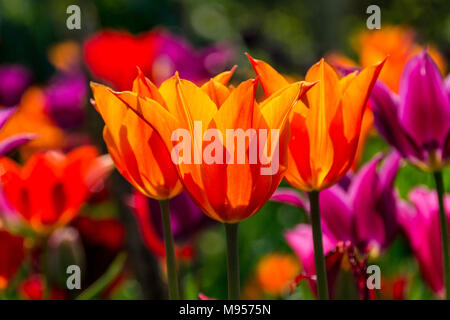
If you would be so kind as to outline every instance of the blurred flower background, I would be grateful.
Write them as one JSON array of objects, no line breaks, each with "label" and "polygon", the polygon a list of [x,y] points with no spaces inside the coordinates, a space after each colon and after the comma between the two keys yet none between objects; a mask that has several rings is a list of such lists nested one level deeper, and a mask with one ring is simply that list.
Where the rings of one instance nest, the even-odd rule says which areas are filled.
[{"label": "blurred flower background", "polygon": [[[71,299],[76,298],[161,299],[167,296],[162,228],[158,201],[145,198],[114,170],[102,135],[104,123],[92,105],[89,80],[107,84],[117,90],[131,90],[139,68],[157,86],[178,71],[181,77],[201,85],[217,74],[239,65],[230,83],[235,84],[255,74],[244,52],[267,62],[288,79],[303,79],[308,68],[322,57],[342,75],[354,69],[372,65],[390,55],[379,77],[383,83],[375,87],[364,116],[357,158],[350,173],[336,185],[322,193],[324,244],[331,296],[335,298],[430,299],[443,295],[442,265],[433,177],[399,158],[417,159],[395,131],[389,131],[389,121],[403,121],[387,117],[391,106],[408,99],[402,91],[401,77],[409,59],[426,49],[443,77],[447,77],[450,52],[450,3],[445,0],[392,0],[381,3],[381,30],[368,30],[366,9],[373,1],[329,0],[306,1],[218,0],[97,0],[93,1],[59,0],[0,0],[0,154],[9,156],[0,160],[2,190],[0,196],[0,297],[18,299]],[[280,188],[258,214],[240,224],[239,239],[242,297],[249,299],[313,299],[315,295],[312,243],[306,196],[292,189],[283,181]],[[183,299],[197,299],[201,293],[208,297],[222,299],[227,297],[227,279],[224,229],[202,213],[185,192],[174,197],[170,207]],[[444,167],[448,165],[450,128],[450,82],[448,77],[442,93],[443,125],[439,137],[442,158],[434,162],[428,158],[429,144],[420,145],[421,162]],[[360,285],[365,282],[365,267],[371,264],[380,265],[382,277],[381,290],[367,292]],[[66,266],[78,264],[82,271],[82,289],[68,290],[66,284]],[[66,8],[74,3],[81,8],[81,29],[68,30]],[[450,169],[443,168],[445,189],[450,191]],[[127,180],[133,181],[133,171],[127,164],[128,175]],[[373,115],[388,118],[382,125]],[[450,215],[450,204],[447,197],[447,214]],[[149,192],[145,184],[141,191]]]}]

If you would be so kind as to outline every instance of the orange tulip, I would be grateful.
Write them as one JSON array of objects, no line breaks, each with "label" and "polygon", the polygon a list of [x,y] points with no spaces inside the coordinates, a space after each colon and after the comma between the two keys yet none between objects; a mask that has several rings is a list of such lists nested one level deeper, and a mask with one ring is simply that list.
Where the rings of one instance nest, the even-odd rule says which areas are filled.
[{"label": "orange tulip", "polygon": [[[413,30],[405,27],[397,26],[385,26],[379,30],[373,30],[360,32],[353,41],[355,50],[358,52],[360,62],[362,67],[367,67],[374,64],[388,56],[389,58],[379,77],[393,92],[398,92],[401,75],[408,60],[419,52],[424,49],[415,42],[415,34]],[[429,52],[440,68],[441,72],[445,74],[445,60],[439,52],[433,48],[429,48]]]},{"label": "orange tulip", "polygon": [[300,271],[300,267],[295,257],[286,254],[276,253],[272,253],[263,257],[259,262],[256,269],[256,273],[259,284],[264,293],[274,296],[280,296],[284,294]]},{"label": "orange tulip", "polygon": [[[95,102],[95,107],[105,122],[103,136],[109,151],[118,170],[134,187],[147,196],[159,200],[172,198],[182,191],[182,186],[179,180],[175,169],[165,146],[158,134],[131,110],[126,105],[110,88],[99,84],[91,83]],[[133,94],[153,99],[162,106],[166,106],[166,93],[161,86],[161,91],[142,74],[139,69],[138,75],[133,84]]]},{"label": "orange tulip", "polygon": [[[190,81],[179,79],[177,74],[163,83],[158,90],[163,98],[142,96],[134,92],[115,93],[116,98],[141,117],[148,128],[153,128],[162,139],[175,162],[178,174],[186,190],[199,207],[210,217],[220,222],[233,223],[238,222],[255,214],[270,197],[283,178],[287,163],[287,144],[289,137],[289,128],[286,124],[287,117],[294,104],[312,86],[303,82],[297,82],[280,90],[258,105],[255,101],[256,80],[247,80],[234,89],[230,89],[226,85],[234,70],[230,70],[215,77],[200,88]],[[256,141],[260,141],[264,132],[258,129],[266,130],[268,138],[265,145],[259,147],[262,154],[262,148],[277,144],[271,136],[271,129],[279,129],[279,170],[269,175],[261,174],[261,170],[270,169],[274,163],[274,158],[267,152],[265,161],[254,159],[250,161],[250,150]],[[241,129],[250,135],[244,138],[243,148],[235,147],[235,137],[225,140],[229,129]],[[172,140],[172,135],[181,131],[188,136],[182,136],[182,142]],[[188,146],[182,149],[182,156],[177,160],[173,157],[179,150],[180,144]],[[140,83],[146,83],[152,86],[150,80],[140,78]],[[216,135],[210,135],[209,129],[215,129]],[[203,160],[209,154],[214,160]],[[253,138],[248,137],[255,131]],[[202,141],[211,141],[207,145]],[[240,158],[245,154],[245,159]]]},{"label": "orange tulip", "polygon": [[[353,163],[360,134],[364,109],[372,88],[385,61],[374,66],[366,68],[359,73],[355,72],[340,79],[332,68],[323,59],[310,68],[306,75],[305,80],[310,82],[319,80],[318,84],[307,93],[305,99],[296,104],[290,116],[291,138],[289,144],[288,167],[285,178],[292,186],[306,191],[321,190],[332,185],[342,178]],[[268,64],[262,61],[254,59],[248,56],[256,73],[260,78],[266,96],[270,96],[275,92],[289,83]]]},{"label": "orange tulip", "polygon": [[78,148],[66,155],[53,151],[34,154],[22,168],[11,159],[4,157],[0,159],[0,180],[7,200],[29,226],[38,233],[46,233],[71,221],[78,213],[81,207],[88,198],[92,192],[109,172],[112,164],[108,156],[98,157],[97,149],[87,146]]},{"label": "orange tulip", "polygon": [[[137,189],[148,197],[160,200],[172,198],[180,193],[183,189],[168,151],[160,135],[131,109],[127,108],[127,104],[120,98],[120,94],[105,86],[91,82],[95,103],[95,107],[104,119],[105,123],[103,134],[105,142],[119,172]],[[166,109],[173,105],[173,95],[169,81],[164,82],[159,89],[138,69],[138,75],[133,84],[132,93],[126,93],[150,99]],[[226,85],[234,71],[234,67],[231,71],[223,72],[214,78],[219,85]]]}]

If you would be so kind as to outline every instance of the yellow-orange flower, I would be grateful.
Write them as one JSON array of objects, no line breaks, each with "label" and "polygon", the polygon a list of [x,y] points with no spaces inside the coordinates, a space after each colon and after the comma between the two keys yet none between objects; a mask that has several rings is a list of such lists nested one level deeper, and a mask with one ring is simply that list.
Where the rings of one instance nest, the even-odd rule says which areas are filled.
[{"label": "yellow-orange flower", "polygon": [[[371,90],[382,68],[384,61],[374,66],[366,68],[359,73],[355,72],[340,79],[335,72],[323,59],[310,68],[306,75],[305,80],[310,82],[319,80],[318,84],[307,93],[304,99],[296,104],[290,116],[291,138],[289,145],[288,168],[285,178],[293,187],[307,191],[320,190],[329,187],[342,178],[353,163],[360,134],[363,114]],[[268,64],[260,60],[253,59],[249,56],[252,65],[260,79],[266,96],[271,96],[275,91],[289,84],[286,80]]]},{"label": "yellow-orange flower", "polygon": [[[278,91],[258,105],[255,100],[257,80],[247,80],[234,89],[229,88],[223,83],[228,81],[232,71],[218,75],[200,88],[190,81],[179,79],[177,74],[163,83],[158,90],[163,98],[142,96],[134,92],[115,93],[116,99],[138,114],[148,126],[153,128],[163,140],[169,152],[173,155],[173,151],[179,141],[172,141],[172,134],[181,128],[190,135],[184,142],[189,142],[189,150],[183,150],[193,155],[195,161],[181,161],[176,164],[178,174],[186,190],[201,209],[210,217],[221,222],[234,223],[249,217],[257,212],[271,196],[283,178],[287,163],[287,145],[289,137],[289,128],[286,124],[288,115],[296,101],[306,92],[310,85],[301,82],[297,82]],[[241,129],[245,132],[249,129],[255,129],[256,136],[252,141],[259,141],[260,129],[267,130],[267,143],[270,147],[272,141],[270,133],[272,128],[279,130],[279,170],[270,175],[261,175],[261,169],[270,168],[273,163],[270,152],[265,153],[269,161],[263,164],[260,160],[250,164],[249,158],[250,138],[245,138],[245,163],[239,163],[238,148],[228,146],[224,140],[209,136],[211,143],[218,147],[215,157],[224,161],[201,161],[203,155],[211,148],[211,144],[203,143],[207,129],[216,129],[224,139],[228,129]],[[140,79],[141,83],[152,84],[148,79]],[[94,86],[94,90],[98,90],[100,86]],[[166,162],[172,164],[169,157]]]},{"label": "yellow-orange flower", "polygon": [[48,50],[48,58],[52,65],[59,70],[66,72],[70,72],[80,64],[81,54],[81,50],[80,45],[76,42],[72,40],[66,40],[68,41],[61,42],[54,45]]},{"label": "yellow-orange flower", "polygon": [[[91,83],[95,102],[94,106],[105,122],[103,136],[109,152],[118,170],[134,187],[147,196],[158,200],[169,199],[179,194],[183,189],[170,156],[160,136],[121,100],[120,96],[109,88],[99,84]],[[150,99],[159,105],[165,107],[172,99],[163,86],[159,89],[144,76],[142,72],[138,69],[138,75],[133,84],[132,93],[134,97],[138,96]]]},{"label": "yellow-orange flower", "polygon": [[[379,30],[363,31],[356,36],[353,42],[355,49],[358,53],[360,62],[362,67],[368,67],[389,56],[383,69],[380,74],[379,78],[391,88],[394,92],[398,92],[401,75],[408,60],[414,55],[423,50],[423,48],[414,42],[415,34],[412,29],[400,26],[385,26]],[[443,74],[446,68],[445,60],[438,51],[430,46],[429,52],[438,65]]]},{"label": "yellow-orange flower", "polygon": [[17,110],[5,125],[0,132],[0,140],[2,140],[23,132],[32,133],[36,133],[36,138],[20,148],[22,157],[27,158],[39,150],[58,149],[62,147],[64,143],[64,133],[44,111],[46,101],[43,91],[37,87],[32,87],[26,91],[21,99]]},{"label": "yellow-orange flower", "polygon": [[256,273],[259,284],[264,293],[275,296],[279,296],[282,295],[289,285],[295,278],[300,271],[300,267],[295,257],[285,254],[274,253],[266,256],[258,263]]}]

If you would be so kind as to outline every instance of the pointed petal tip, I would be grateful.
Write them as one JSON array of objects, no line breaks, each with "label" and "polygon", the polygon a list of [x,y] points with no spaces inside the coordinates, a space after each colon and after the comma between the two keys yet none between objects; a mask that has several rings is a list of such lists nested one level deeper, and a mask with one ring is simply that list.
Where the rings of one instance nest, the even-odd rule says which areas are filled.
[{"label": "pointed petal tip", "polygon": [[180,72],[176,71],[173,77],[174,77],[176,82],[175,81],[176,85],[180,85],[181,81],[179,74],[179,73]]},{"label": "pointed petal tip", "polygon": [[326,62],[324,58],[322,57],[319,61],[313,64],[310,69],[311,69],[316,66],[319,67],[323,67],[324,64],[326,64]]},{"label": "pointed petal tip", "polygon": [[309,89],[313,87],[318,83],[321,81],[319,80],[318,80],[311,82],[305,81],[301,81],[302,84],[304,88],[309,90]]},{"label": "pointed petal tip", "polygon": [[258,64],[259,60],[255,59],[247,52],[245,52],[245,54],[249,60],[250,64],[254,67]]},{"label": "pointed petal tip", "polygon": [[93,81],[90,81],[89,84],[92,90],[93,89],[97,87],[102,85]]},{"label": "pointed petal tip", "polygon": [[381,70],[381,69],[384,65],[388,59],[389,57],[389,55],[386,55],[383,59],[376,63],[371,67],[373,67],[377,69]]},{"label": "pointed petal tip", "polygon": [[237,69],[238,65],[236,64],[227,72],[231,75],[229,76],[231,80],[231,78],[234,74],[236,69]]}]

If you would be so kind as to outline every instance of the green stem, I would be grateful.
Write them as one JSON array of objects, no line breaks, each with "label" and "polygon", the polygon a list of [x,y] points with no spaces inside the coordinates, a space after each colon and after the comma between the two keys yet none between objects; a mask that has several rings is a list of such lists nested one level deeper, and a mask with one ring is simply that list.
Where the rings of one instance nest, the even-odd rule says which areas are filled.
[{"label": "green stem", "polygon": [[450,273],[449,275],[450,268],[449,247],[448,228],[448,224],[444,206],[444,187],[443,182],[442,171],[435,171],[433,174],[435,179],[436,189],[438,197],[439,207],[440,222],[441,232],[442,250],[443,254],[443,270],[444,276],[445,290],[446,300],[450,299]]},{"label": "green stem", "polygon": [[175,254],[174,247],[174,243],[170,219],[169,200],[160,200],[161,213],[162,217],[163,231],[164,240],[166,256],[166,262],[167,274],[169,289],[169,300],[179,300],[179,287],[177,275],[177,270]]},{"label": "green stem", "polygon": [[115,280],[122,270],[126,260],[126,252],[120,252],[111,264],[105,273],[85,290],[75,299],[78,300],[88,300],[95,299],[103,291]]},{"label": "green stem", "polygon": [[311,219],[313,235],[315,266],[316,272],[318,296],[320,300],[329,300],[327,277],[325,263],[325,259],[323,251],[321,224],[319,202],[319,191],[312,191],[308,193],[310,204]]},{"label": "green stem", "polygon": [[239,262],[238,239],[238,223],[229,224],[225,223],[226,236],[227,246],[227,261],[228,283],[228,300],[236,300],[240,299],[240,285]]}]

